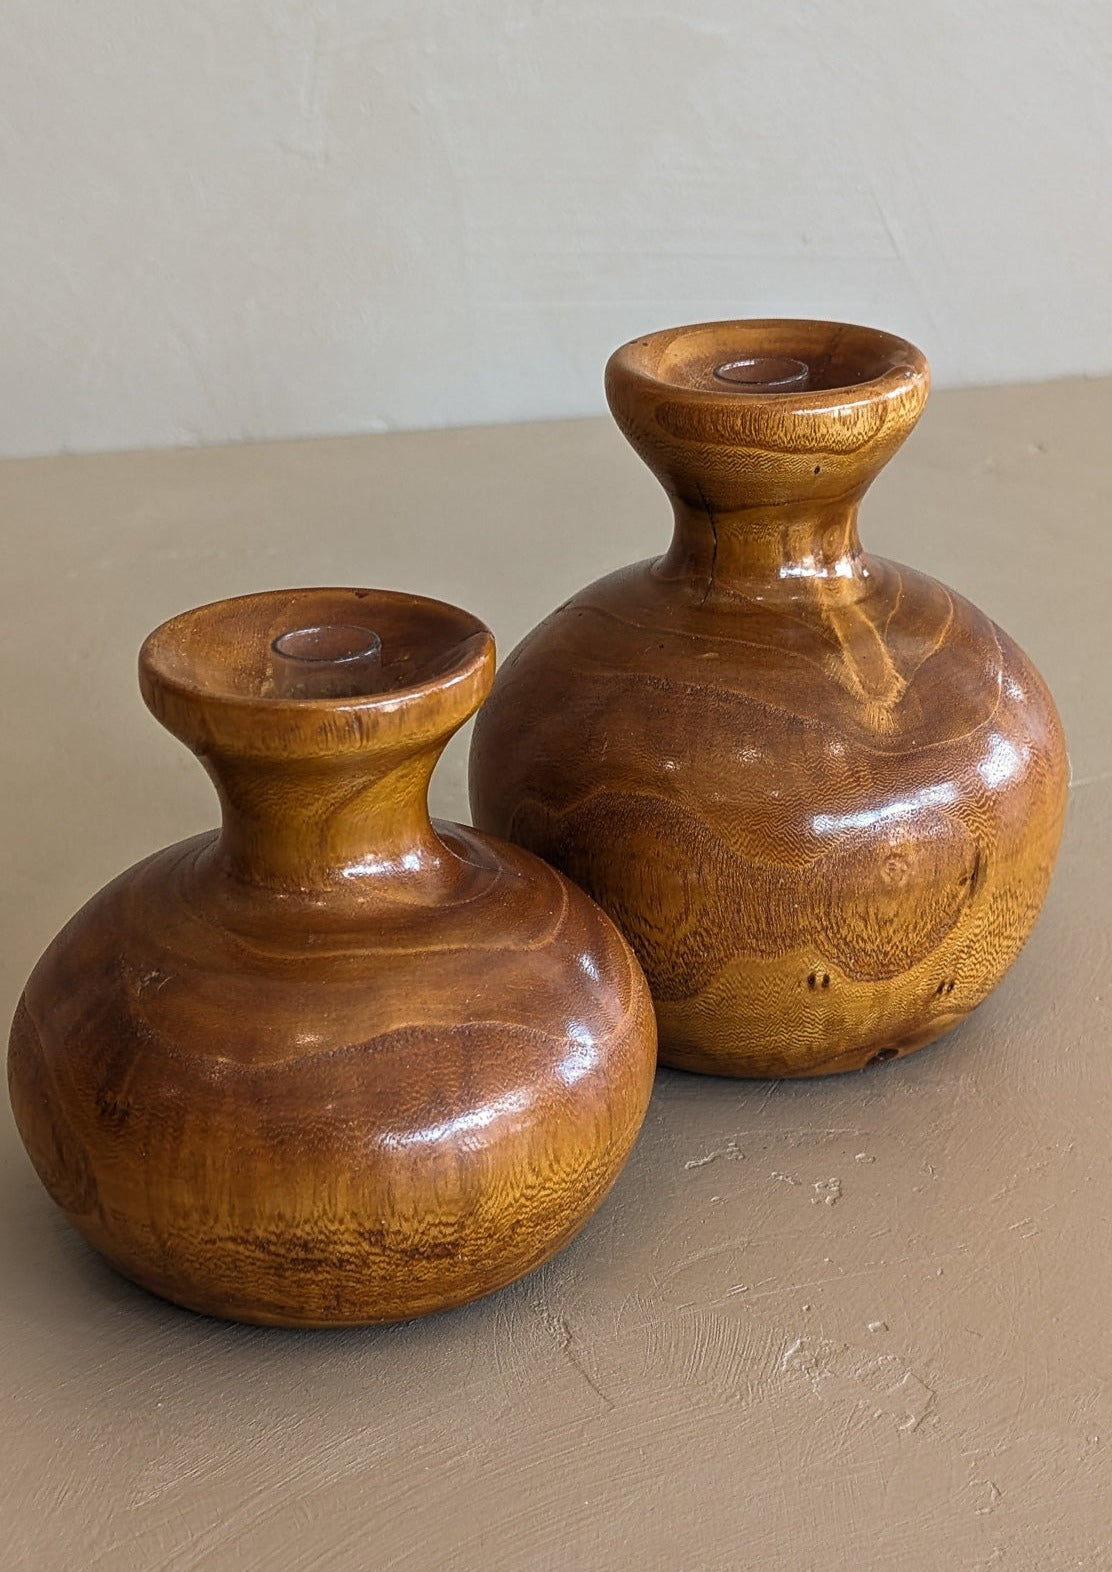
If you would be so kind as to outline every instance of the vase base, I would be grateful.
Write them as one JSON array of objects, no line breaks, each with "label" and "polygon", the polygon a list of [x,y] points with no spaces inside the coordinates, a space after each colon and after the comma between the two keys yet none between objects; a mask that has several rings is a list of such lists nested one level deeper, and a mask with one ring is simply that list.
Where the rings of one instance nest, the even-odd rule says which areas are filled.
[{"label": "vase base", "polygon": [[660,1065],[685,1072],[733,1079],[796,1080],[818,1078],[857,1071],[905,1057],[938,1041],[961,1025],[977,1005],[923,1027],[899,1039],[886,1042],[874,1041],[832,1053],[826,1058],[793,1064],[786,1055],[754,1052],[743,1055],[719,1055],[685,1045],[661,1043],[658,1056]]}]

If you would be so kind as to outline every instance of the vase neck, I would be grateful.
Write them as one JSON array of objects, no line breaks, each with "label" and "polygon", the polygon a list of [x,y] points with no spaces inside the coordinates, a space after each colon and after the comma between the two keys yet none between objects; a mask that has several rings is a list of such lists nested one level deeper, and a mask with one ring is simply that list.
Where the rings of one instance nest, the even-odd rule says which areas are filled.
[{"label": "vase neck", "polygon": [[715,512],[708,507],[694,507],[682,499],[674,499],[675,528],[671,545],[657,567],[661,577],[690,580],[703,587],[704,600],[720,592],[792,598],[835,585],[861,585],[868,577],[867,561],[862,552],[857,529],[858,500],[816,503]]},{"label": "vase neck", "polygon": [[344,892],[356,899],[415,897],[422,885],[433,898],[455,862],[431,824],[427,801],[428,783],[441,749],[437,748],[392,761],[369,758],[282,761],[236,757],[205,758],[204,765],[217,787],[223,822],[211,856],[222,874],[260,887],[308,892]]},{"label": "vase neck", "polygon": [[265,889],[362,900],[437,901],[460,872],[460,862],[437,835],[429,818],[427,794],[431,774],[448,740],[475,711],[491,686],[495,657],[493,636],[476,617],[444,603],[388,591],[326,588],[265,592],[199,607],[165,623],[147,638],[140,655],[140,684],[154,716],[199,756],[221,798],[222,827],[203,860],[207,872]]},{"label": "vase neck", "polygon": [[870,576],[856,532],[857,508],[869,485],[915,426],[927,395],[930,378],[924,356],[905,340],[870,328],[822,321],[764,319],[691,325],[650,334],[619,348],[608,363],[605,390],[619,428],[663,485],[673,504],[676,528],[670,549],[657,565],[658,574],[700,583],[704,600],[718,591],[798,599],[818,592],[853,598]]}]

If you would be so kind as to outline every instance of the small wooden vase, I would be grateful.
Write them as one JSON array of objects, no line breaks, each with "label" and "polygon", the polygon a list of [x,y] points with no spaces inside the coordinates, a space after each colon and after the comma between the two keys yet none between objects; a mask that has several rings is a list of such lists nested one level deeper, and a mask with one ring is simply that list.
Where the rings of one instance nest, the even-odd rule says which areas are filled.
[{"label": "small wooden vase", "polygon": [[427,815],[428,778],[448,738],[480,705],[494,675],[493,637],[472,615],[434,601],[371,590],[321,589],[250,595],[177,616],[148,637],[139,659],[142,692],[154,715],[201,758],[221,797],[223,827],[157,853],[108,885],[67,925],[36,966],[15,1017],[8,1066],[17,1126],[46,1188],[86,1238],[129,1278],[200,1312],[254,1322],[321,1326],[400,1319],[458,1304],[503,1286],[551,1256],[592,1213],[622,1167],[646,1111],[655,1063],[655,1027],[648,989],[631,951],[610,920],[573,885],[527,853]]},{"label": "small wooden vase", "polygon": [[926,360],[910,343],[869,329],[814,321],[723,322],[656,333],[617,350],[607,367],[606,392],[618,425],[670,495],[676,524],[668,552],[602,579],[561,606],[509,656],[476,726],[470,765],[475,824],[534,850],[582,884],[614,917],[636,948],[655,996],[663,1062],[694,1070],[744,1076],[798,1076],[845,1070],[921,1047],[961,1020],[998,982],[1029,934],[1051,877],[1066,804],[1067,760],[1059,719],[1044,683],[1018,647],[976,607],[929,577],[861,551],[857,507],[868,485],[913,428],[929,390]]}]

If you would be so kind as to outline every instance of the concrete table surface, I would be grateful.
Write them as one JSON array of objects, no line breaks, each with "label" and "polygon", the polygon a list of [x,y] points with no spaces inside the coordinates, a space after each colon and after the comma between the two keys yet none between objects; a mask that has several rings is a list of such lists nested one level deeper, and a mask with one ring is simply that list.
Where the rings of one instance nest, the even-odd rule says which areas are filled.
[{"label": "concrete table surface", "polygon": [[[732,1083],[663,1071],[634,1158],[599,1213],[560,1258],[517,1286],[462,1311],[390,1329],[301,1334],[217,1324],[159,1302],[112,1274],[68,1228],[35,1179],[6,1112],[0,1118],[3,1206],[0,1222],[0,1563],[6,1572],[576,1572],[596,1568],[678,1572],[1112,1567],[1112,704],[1111,464],[1112,381],[936,394],[921,427],[864,504],[865,546],[935,573],[981,604],[1028,650],[1056,692],[1070,738],[1074,779],[1066,842],[1044,916],[1010,976],[967,1025],[910,1059],[815,1083]],[[12,461],[0,466],[4,551],[1,961],[7,1015],[37,954],[77,905],[134,859],[214,822],[214,798],[198,764],[144,712],[134,680],[137,645],[155,623],[189,605],[255,588],[322,582],[409,588],[457,601],[490,621],[503,651],[570,591],[612,567],[662,549],[670,530],[664,497],[606,420],[153,453]],[[456,739],[433,785],[436,811],[466,818],[465,739]]]}]

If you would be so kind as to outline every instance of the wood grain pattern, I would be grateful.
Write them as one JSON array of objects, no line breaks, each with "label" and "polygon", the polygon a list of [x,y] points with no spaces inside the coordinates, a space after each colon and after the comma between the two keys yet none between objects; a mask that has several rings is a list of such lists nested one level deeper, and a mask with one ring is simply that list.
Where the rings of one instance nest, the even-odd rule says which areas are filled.
[{"label": "wood grain pattern", "polygon": [[[750,321],[665,331],[622,347],[607,366],[607,394],[618,425],[669,493],[676,521],[670,550],[591,585],[554,613],[508,657],[476,727],[470,768],[474,822],[536,851],[573,877],[613,915],[634,945],[654,991],[664,1063],[731,1075],[792,1076],[850,1069],[924,1045],[961,1020],[997,984],[1029,934],[1050,880],[1064,817],[1068,769],[1062,730],[1048,689],[1015,643],[969,602],[929,577],[863,552],[857,533],[857,507],[870,482],[914,427],[928,392],[928,366],[913,345],[874,330],[819,322]],[[793,386],[792,364],[806,367],[805,383]]]},{"label": "wood grain pattern", "polygon": [[[655,1028],[648,990],[631,951],[608,918],[568,881],[523,851],[427,816],[427,780],[446,741],[483,699],[494,669],[493,638],[479,621],[456,608],[406,595],[340,589],[278,592],[213,604],[167,622],[143,645],[140,682],[151,711],[201,758],[222,800],[223,828],[156,853],[101,891],[64,929],[37,965],[16,1013],[8,1065],[12,1100],[22,1138],[47,1189],[88,1240],[128,1276],[184,1306],[245,1321],[328,1326],[403,1318],[466,1301],[515,1279],[557,1251],[599,1203],[628,1154],[647,1107],[655,1062]],[[287,629],[339,623],[372,628],[381,636],[381,690],[364,696],[289,700],[272,696],[271,641]]]}]

